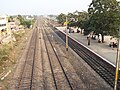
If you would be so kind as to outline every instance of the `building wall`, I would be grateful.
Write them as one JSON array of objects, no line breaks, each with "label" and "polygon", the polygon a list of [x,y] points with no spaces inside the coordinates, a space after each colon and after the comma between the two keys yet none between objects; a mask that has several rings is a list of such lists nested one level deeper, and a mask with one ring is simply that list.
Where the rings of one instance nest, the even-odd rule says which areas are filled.
[{"label": "building wall", "polygon": [[7,33],[8,35],[8,16],[6,15],[0,15],[0,39],[6,35]]},{"label": "building wall", "polygon": [[5,15],[0,15],[0,30],[5,29],[7,29],[7,16]]}]

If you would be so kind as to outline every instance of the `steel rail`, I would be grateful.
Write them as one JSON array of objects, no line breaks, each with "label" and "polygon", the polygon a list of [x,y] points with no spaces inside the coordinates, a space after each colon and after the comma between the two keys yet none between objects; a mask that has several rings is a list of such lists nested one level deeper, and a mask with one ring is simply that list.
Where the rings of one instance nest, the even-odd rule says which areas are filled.
[{"label": "steel rail", "polygon": [[[25,62],[23,66],[22,71],[20,77],[19,83],[17,87],[18,87],[18,90],[21,90],[22,87],[21,86],[22,85],[23,74],[25,72],[24,69],[25,69],[26,63],[27,62],[26,60],[28,59],[28,53],[29,53],[31,45],[34,43],[32,42],[33,41],[34,35],[35,34],[35,30],[34,30],[31,38],[30,43],[28,50],[27,50],[27,54],[26,54]],[[32,67],[31,79],[33,79],[32,77],[34,76],[32,74],[33,74],[33,67],[34,65]],[[32,84],[32,80],[30,80],[31,82],[30,82],[30,88],[32,88],[32,85],[31,84]],[[34,56],[33,57],[34,58]],[[36,45],[35,45],[36,46]],[[35,48],[36,48],[36,47]],[[34,50],[35,51],[35,50]],[[34,55],[35,55],[35,54]],[[34,61],[34,60],[33,61]],[[31,90],[31,89],[30,90]]]},{"label": "steel rail", "polygon": [[31,78],[30,86],[30,90],[32,90],[32,85],[33,87],[32,83],[33,85],[33,77],[34,71],[35,59],[36,51],[37,39],[38,34],[37,33],[38,29],[36,30],[35,39],[35,45],[33,58],[33,62],[31,63],[33,63],[32,67]]},{"label": "steel rail", "polygon": [[[48,57],[48,59],[49,61],[52,74],[54,83],[55,85],[56,90],[58,90],[57,84],[54,73],[51,60],[50,61],[50,56],[48,51],[47,44],[46,45],[44,34],[43,37],[45,45],[46,50]],[[43,35],[43,30],[41,30],[42,32]],[[43,27],[44,27],[44,26],[43,25]]]},{"label": "steel rail", "polygon": [[[45,29],[45,32],[50,44],[55,54],[58,61],[60,65],[60,67],[61,67],[62,71],[63,71],[64,75],[71,89],[71,90],[73,90],[73,88],[67,76],[66,73],[55,50],[55,51],[53,46],[49,37],[48,37],[47,31],[49,31],[49,30]],[[47,31],[46,30],[47,30]]]}]

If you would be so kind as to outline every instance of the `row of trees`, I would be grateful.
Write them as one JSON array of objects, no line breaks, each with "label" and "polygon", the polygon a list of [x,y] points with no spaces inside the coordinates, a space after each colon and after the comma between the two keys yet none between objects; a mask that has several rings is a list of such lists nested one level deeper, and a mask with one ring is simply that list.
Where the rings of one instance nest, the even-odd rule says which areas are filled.
[{"label": "row of trees", "polygon": [[[34,24],[35,20],[31,20],[33,19],[29,20],[25,19],[23,16],[19,15],[17,17],[18,21],[19,19],[20,25],[23,25],[25,27],[30,28],[30,26]],[[14,22],[14,20],[15,16],[11,16],[8,18],[8,22]]]},{"label": "row of trees", "polygon": [[34,20],[28,20],[24,19],[21,15],[18,15],[17,18],[20,22],[20,25],[23,25],[25,27],[30,28],[31,24],[32,26],[34,22]]},{"label": "row of trees", "polygon": [[89,6],[88,11],[89,12],[82,11],[84,12],[80,12],[76,11],[72,13],[68,13],[67,15],[63,14],[62,12],[59,16],[58,14],[57,20],[58,18],[59,23],[63,24],[65,21],[66,16],[68,17],[69,24],[67,25],[72,26],[76,26],[82,28],[80,29],[84,29],[84,34],[86,35],[92,31],[96,34],[101,34],[102,36],[102,42],[104,42],[104,35],[106,34],[111,35],[117,37],[118,35],[118,29],[120,25],[120,3],[118,1],[114,0],[92,0],[92,1]]}]

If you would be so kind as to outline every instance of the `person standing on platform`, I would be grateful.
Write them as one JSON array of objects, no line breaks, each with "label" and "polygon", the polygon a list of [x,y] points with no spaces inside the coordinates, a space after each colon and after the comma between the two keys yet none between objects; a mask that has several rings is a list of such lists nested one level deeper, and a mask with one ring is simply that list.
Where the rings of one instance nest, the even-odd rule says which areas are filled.
[{"label": "person standing on platform", "polygon": [[87,37],[88,43],[88,47],[90,44],[90,35],[88,35]]}]

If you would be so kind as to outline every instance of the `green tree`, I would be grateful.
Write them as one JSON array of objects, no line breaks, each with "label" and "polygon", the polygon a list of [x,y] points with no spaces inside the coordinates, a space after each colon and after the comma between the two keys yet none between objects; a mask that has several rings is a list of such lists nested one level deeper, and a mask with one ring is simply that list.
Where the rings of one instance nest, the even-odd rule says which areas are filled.
[{"label": "green tree", "polygon": [[89,14],[87,12],[83,11],[84,12],[78,12],[78,22],[77,20],[78,24],[78,28],[79,27],[83,29],[84,25],[84,21],[85,23],[89,18]]},{"label": "green tree", "polygon": [[8,18],[8,22],[13,22],[14,21],[13,16],[11,16]]},{"label": "green tree", "polygon": [[90,18],[89,21],[90,19],[90,23],[91,29],[89,30],[91,30],[98,34],[100,33],[102,36],[102,42],[104,42],[104,34],[106,33],[112,35],[117,35],[118,33],[118,28],[120,24],[120,12],[119,3],[115,0],[92,0],[92,2],[89,7],[88,10]]},{"label": "green tree", "polygon": [[58,15],[57,19],[60,24],[61,22],[62,26],[66,20],[66,15],[62,13],[59,15]]},{"label": "green tree", "polygon": [[83,11],[84,12],[80,12],[76,11],[72,13],[68,13],[67,17],[68,15],[69,25],[69,26],[73,27],[72,26],[83,28],[84,22],[85,21],[87,20],[89,16],[87,12]]},{"label": "green tree", "polygon": [[17,18],[20,22],[20,25],[23,25],[24,23],[24,18],[20,15],[18,15]]},{"label": "green tree", "polygon": [[30,27],[32,24],[32,20],[25,20],[24,22],[24,26],[26,26],[27,28],[31,28]]},{"label": "green tree", "polygon": [[21,15],[17,15],[19,16],[17,17],[20,22],[20,25],[23,25],[25,27],[30,28],[31,24],[32,26],[34,22],[34,20],[25,20]]}]

